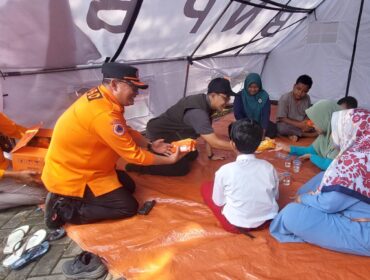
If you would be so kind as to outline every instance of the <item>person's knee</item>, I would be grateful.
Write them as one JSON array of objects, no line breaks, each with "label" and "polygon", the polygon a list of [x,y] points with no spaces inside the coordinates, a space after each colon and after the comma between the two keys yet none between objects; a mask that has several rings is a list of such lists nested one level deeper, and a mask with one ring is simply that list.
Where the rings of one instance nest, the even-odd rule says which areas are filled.
[{"label": "person's knee", "polygon": [[125,171],[121,170],[116,170],[117,176],[120,183],[128,190],[132,193],[135,191],[136,187],[136,185],[134,181]]},{"label": "person's knee", "polygon": [[125,212],[125,216],[127,217],[131,217],[137,214],[138,209],[139,205],[137,201],[134,197],[129,198],[131,199],[125,199],[124,207],[122,207],[123,211]]},{"label": "person's knee", "polygon": [[299,216],[303,206],[302,204],[294,203],[290,203],[281,211],[280,216],[281,214],[281,219],[285,227],[286,228],[291,231],[294,232],[294,230],[296,227],[297,221],[299,220]]}]

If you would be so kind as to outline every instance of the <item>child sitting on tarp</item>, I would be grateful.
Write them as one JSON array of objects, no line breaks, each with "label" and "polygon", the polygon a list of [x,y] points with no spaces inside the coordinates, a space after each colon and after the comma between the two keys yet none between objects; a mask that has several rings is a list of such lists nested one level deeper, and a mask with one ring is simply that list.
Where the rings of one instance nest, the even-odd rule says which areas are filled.
[{"label": "child sitting on tarp", "polygon": [[247,232],[248,230],[260,227],[267,221],[272,219],[278,214],[278,205],[276,201],[278,197],[278,188],[279,182],[277,173],[273,166],[265,160],[257,159],[254,154],[262,139],[263,132],[261,126],[254,121],[243,119],[235,122],[229,126],[229,135],[231,144],[237,156],[236,161],[224,165],[216,172],[214,183],[206,183],[202,185],[201,190],[204,201],[210,208],[225,230],[234,233]]}]

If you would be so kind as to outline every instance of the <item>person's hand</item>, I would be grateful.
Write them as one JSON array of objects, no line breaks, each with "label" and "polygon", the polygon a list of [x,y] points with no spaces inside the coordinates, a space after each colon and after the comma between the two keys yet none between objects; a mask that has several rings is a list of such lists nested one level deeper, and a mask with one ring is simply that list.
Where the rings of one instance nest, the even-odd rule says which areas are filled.
[{"label": "person's hand", "polygon": [[312,190],[310,191],[306,194],[312,195],[316,195],[320,193],[320,191],[319,190],[313,191]]},{"label": "person's hand", "polygon": [[153,141],[151,145],[151,149],[155,152],[159,154],[163,154],[167,156],[169,156],[173,153],[171,151],[172,145],[168,143],[166,143],[165,144],[164,139],[160,139]]},{"label": "person's hand", "polygon": [[304,160],[309,160],[311,156],[311,154],[305,154],[301,156],[300,155],[299,159]]},{"label": "person's hand", "polygon": [[168,158],[170,159],[171,163],[175,163],[185,156],[185,155],[189,153],[187,152],[180,152],[180,150],[177,146],[175,152],[169,155]]},{"label": "person's hand", "polygon": [[28,184],[34,183],[38,184],[42,184],[42,182],[40,178],[41,173],[37,171],[29,170],[25,170],[23,171],[13,171],[14,179],[18,182]]},{"label": "person's hand", "polygon": [[312,127],[307,124],[307,120],[304,120],[300,122],[298,126],[303,132],[311,131],[312,129]]},{"label": "person's hand", "polygon": [[286,144],[280,142],[279,141],[276,145],[275,151],[277,151],[281,150],[289,153],[290,151],[290,146]]},{"label": "person's hand", "polygon": [[296,135],[291,135],[287,137],[293,142],[297,142],[299,139],[300,138]]}]

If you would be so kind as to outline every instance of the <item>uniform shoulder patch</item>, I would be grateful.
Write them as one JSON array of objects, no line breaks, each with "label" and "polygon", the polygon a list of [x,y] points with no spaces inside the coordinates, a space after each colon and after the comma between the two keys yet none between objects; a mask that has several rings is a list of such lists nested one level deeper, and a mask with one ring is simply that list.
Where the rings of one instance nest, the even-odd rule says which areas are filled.
[{"label": "uniform shoulder patch", "polygon": [[94,88],[90,90],[86,93],[86,96],[88,100],[89,101],[90,101],[98,99],[103,98],[103,96],[101,92],[96,88]]},{"label": "uniform shoulder patch", "polygon": [[120,123],[113,123],[113,131],[116,135],[121,136],[125,133],[125,130],[122,124]]}]

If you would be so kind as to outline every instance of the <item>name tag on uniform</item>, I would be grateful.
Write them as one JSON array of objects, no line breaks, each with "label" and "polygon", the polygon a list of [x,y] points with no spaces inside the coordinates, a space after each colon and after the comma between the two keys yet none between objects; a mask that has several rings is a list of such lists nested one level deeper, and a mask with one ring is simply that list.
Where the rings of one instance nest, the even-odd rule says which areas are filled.
[{"label": "name tag on uniform", "polygon": [[97,99],[99,99],[103,97],[101,93],[98,89],[94,88],[96,89],[93,89],[87,92],[86,95],[87,99],[90,101]]}]

